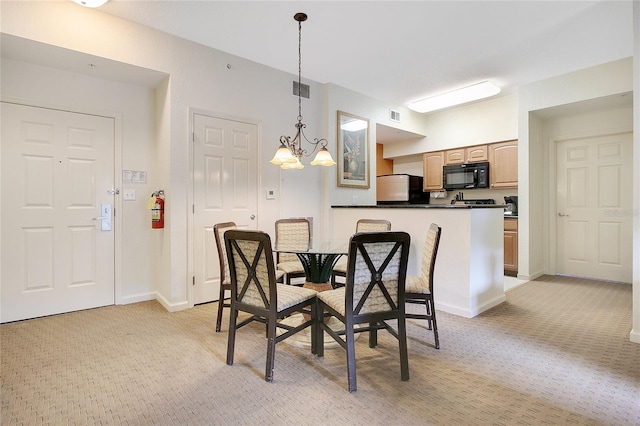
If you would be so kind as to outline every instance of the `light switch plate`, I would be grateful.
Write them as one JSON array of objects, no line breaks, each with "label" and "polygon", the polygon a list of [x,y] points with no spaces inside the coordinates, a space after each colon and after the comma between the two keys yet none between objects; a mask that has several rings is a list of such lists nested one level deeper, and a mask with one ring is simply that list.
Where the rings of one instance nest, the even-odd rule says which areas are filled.
[{"label": "light switch plate", "polygon": [[135,189],[125,189],[123,192],[123,199],[128,201],[135,200],[136,198]]}]

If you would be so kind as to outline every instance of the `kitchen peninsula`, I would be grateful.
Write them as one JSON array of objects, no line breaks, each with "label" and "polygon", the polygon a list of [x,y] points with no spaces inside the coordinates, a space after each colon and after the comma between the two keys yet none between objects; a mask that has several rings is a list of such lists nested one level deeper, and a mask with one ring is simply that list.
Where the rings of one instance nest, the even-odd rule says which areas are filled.
[{"label": "kitchen peninsula", "polygon": [[391,220],[393,231],[405,231],[411,235],[411,245],[408,271],[408,275],[419,275],[422,252],[427,230],[431,222],[443,227],[434,275],[434,296],[436,309],[464,317],[471,318],[505,301],[503,266],[504,259],[503,244],[503,206],[499,205],[420,205],[332,206],[330,214],[331,219],[330,236],[334,239],[343,239],[354,232],[356,220],[363,218]]}]

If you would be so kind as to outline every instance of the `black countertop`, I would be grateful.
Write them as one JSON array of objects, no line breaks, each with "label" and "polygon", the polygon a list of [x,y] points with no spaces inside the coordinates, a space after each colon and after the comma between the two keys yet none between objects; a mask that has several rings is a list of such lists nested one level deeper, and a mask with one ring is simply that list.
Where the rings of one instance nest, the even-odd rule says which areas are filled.
[{"label": "black countertop", "polygon": [[[332,205],[331,208],[380,208],[403,209],[475,209],[498,208],[503,210],[505,206],[496,204],[389,204],[383,205]],[[514,218],[518,216],[510,216]]]}]

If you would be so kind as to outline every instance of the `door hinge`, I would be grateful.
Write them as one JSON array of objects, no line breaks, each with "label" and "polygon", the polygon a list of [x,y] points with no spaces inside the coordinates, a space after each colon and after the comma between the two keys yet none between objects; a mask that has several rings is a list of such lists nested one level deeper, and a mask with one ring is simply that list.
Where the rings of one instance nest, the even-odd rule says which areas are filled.
[{"label": "door hinge", "polygon": [[195,212],[195,204],[192,204],[192,214],[196,213]]},{"label": "door hinge", "polygon": [[195,276],[192,276],[192,285],[195,286]]}]

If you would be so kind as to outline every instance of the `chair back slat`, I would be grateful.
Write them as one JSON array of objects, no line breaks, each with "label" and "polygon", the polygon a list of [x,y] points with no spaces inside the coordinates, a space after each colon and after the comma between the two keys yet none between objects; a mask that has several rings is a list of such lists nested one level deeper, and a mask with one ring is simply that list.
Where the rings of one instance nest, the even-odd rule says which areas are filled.
[{"label": "chair back slat", "polygon": [[429,291],[433,293],[433,276],[441,232],[441,228],[436,224],[431,223],[427,233],[422,256],[421,271],[422,278],[428,283]]},{"label": "chair back slat", "polygon": [[348,260],[349,264],[346,285],[346,294],[347,310],[351,310],[355,315],[368,314],[379,312],[386,312],[404,309],[404,289],[410,240],[409,234],[402,232],[385,232],[381,233],[358,233],[351,237]]},{"label": "chair back slat", "polygon": [[220,269],[220,284],[227,284],[230,282],[229,263],[224,241],[224,233],[228,230],[232,229],[234,230],[238,228],[234,222],[225,222],[214,225],[214,233],[218,254]]},{"label": "chair back slat", "polygon": [[[297,250],[308,250],[310,242],[310,225],[309,220],[302,218],[296,219],[280,219],[275,222],[276,248],[280,250],[286,249]],[[278,263],[282,262],[299,261],[297,255],[290,253],[277,253],[277,259]]]},{"label": "chair back slat", "polygon": [[383,219],[359,219],[356,224],[356,233],[363,232],[382,232],[391,230],[391,222],[387,220]]},{"label": "chair back slat", "polygon": [[275,286],[275,272],[270,238],[268,234],[254,231],[238,230],[229,230],[224,235],[230,266],[232,289],[232,298],[237,302],[252,306],[269,309],[277,306],[277,298]]}]

